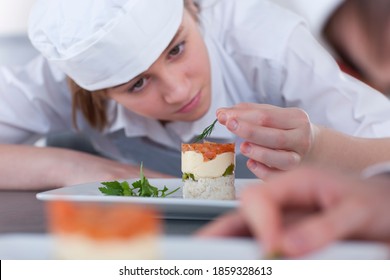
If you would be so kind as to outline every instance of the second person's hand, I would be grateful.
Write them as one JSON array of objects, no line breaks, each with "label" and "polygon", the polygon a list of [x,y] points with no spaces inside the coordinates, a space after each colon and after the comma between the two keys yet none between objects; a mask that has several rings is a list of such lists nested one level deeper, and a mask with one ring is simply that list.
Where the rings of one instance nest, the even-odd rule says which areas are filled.
[{"label": "second person's hand", "polygon": [[[313,252],[337,240],[348,238],[363,239],[388,242],[390,238],[390,221],[387,216],[390,210],[390,191],[388,178],[374,178],[364,181],[337,173],[313,168],[302,167],[278,176],[263,184],[250,187],[244,190],[240,199],[240,206],[238,210],[221,217],[202,228],[197,234],[204,237],[219,236],[226,236],[253,235],[263,247],[265,253],[272,255],[276,253],[289,257],[296,257]],[[291,215],[297,213],[301,215]]]}]

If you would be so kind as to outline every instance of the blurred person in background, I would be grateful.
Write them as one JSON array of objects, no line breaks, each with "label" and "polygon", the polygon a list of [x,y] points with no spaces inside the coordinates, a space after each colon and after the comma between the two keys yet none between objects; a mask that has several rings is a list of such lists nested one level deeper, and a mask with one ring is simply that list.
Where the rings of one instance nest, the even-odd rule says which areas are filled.
[{"label": "blurred person in background", "polygon": [[320,0],[316,1],[308,0],[271,0],[305,18],[309,28],[315,36],[334,56],[342,69],[346,72],[370,85],[386,95],[390,95],[390,20],[390,0]]}]

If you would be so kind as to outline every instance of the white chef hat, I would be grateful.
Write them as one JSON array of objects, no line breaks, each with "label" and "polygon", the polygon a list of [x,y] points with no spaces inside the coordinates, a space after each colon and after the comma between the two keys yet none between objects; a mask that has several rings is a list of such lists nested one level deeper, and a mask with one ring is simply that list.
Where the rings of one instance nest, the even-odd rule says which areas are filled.
[{"label": "white chef hat", "polygon": [[47,59],[55,64],[79,85],[83,88],[91,91],[119,85],[127,82],[149,68],[163,52],[175,35],[181,23],[183,14],[183,0],[43,0],[37,0],[30,14],[28,32],[31,42]]}]

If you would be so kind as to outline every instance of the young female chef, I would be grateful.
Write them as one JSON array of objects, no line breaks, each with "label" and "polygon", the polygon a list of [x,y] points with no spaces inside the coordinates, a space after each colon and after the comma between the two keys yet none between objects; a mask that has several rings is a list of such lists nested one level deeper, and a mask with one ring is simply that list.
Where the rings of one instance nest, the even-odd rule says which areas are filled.
[{"label": "young female chef", "polygon": [[[217,108],[228,108],[241,103],[243,109],[228,118],[235,120],[247,117],[245,106],[256,106],[254,114],[262,133],[238,135],[250,140],[254,137],[261,137],[260,146],[269,152],[263,163],[274,170],[292,169],[303,161],[332,162],[343,168],[343,163],[357,160],[349,157],[359,152],[368,153],[359,167],[389,156],[388,139],[373,139],[369,149],[361,150],[366,138],[388,137],[390,133],[390,105],[386,98],[370,88],[341,72],[335,62],[310,34],[300,18],[266,1],[200,1],[196,2],[179,0],[128,0],[114,1],[38,0],[30,16],[29,33],[32,44],[43,54],[21,69],[1,69],[0,84],[1,103],[0,116],[0,179],[0,188],[46,188],[90,181],[107,180],[139,175],[139,163],[143,162],[146,176],[180,175],[180,143],[193,141],[198,134],[215,119]],[[105,158],[70,150],[29,145],[41,136],[73,129],[80,131],[89,136],[95,147]],[[221,125],[217,125],[210,141],[242,141],[238,137]],[[237,156],[236,177],[249,176],[245,154]]]}]

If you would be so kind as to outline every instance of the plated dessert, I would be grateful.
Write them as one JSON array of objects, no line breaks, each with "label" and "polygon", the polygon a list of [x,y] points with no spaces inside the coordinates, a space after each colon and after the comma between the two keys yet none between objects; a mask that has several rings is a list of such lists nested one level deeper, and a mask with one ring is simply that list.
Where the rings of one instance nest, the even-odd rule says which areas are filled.
[{"label": "plated dessert", "polygon": [[158,241],[162,232],[162,224],[161,220],[156,219],[157,215],[153,209],[148,208],[137,205],[117,203],[105,203],[77,202],[56,200],[48,202],[47,207],[49,229],[55,237],[55,248],[54,257],[60,259],[157,259],[161,257],[159,250]]},{"label": "plated dessert", "polygon": [[205,142],[201,143],[182,144],[181,151],[181,168],[183,175],[184,186],[183,187],[183,198],[190,198],[207,199],[230,200],[235,199],[235,188],[234,184],[235,178],[234,174],[235,164],[235,143],[223,143]]},{"label": "plated dessert", "polygon": [[[182,188],[183,198],[190,198],[222,200],[234,200],[236,196],[234,171],[235,169],[235,143],[217,143],[204,140],[211,134],[218,120],[216,118],[212,124],[206,127],[202,133],[195,138],[195,143],[182,144],[181,149],[181,164],[182,178],[184,185]],[[103,194],[111,196],[131,196],[154,197],[166,197],[178,191],[181,187],[171,190],[165,186],[161,189],[151,185],[148,180],[144,175],[142,169],[143,164],[141,162],[140,171],[140,180],[134,182],[130,185],[127,181],[118,182],[120,181],[103,182],[99,189]],[[205,141],[200,144],[199,141]]]}]

